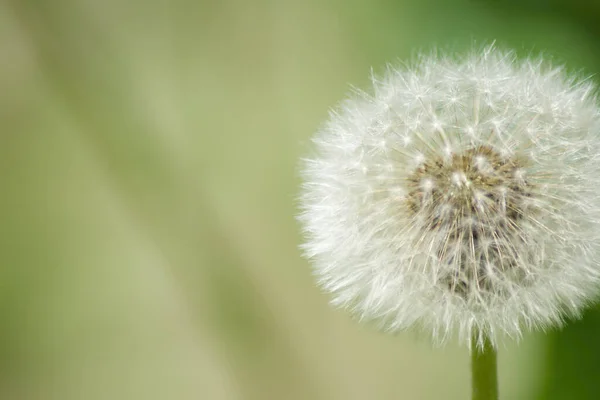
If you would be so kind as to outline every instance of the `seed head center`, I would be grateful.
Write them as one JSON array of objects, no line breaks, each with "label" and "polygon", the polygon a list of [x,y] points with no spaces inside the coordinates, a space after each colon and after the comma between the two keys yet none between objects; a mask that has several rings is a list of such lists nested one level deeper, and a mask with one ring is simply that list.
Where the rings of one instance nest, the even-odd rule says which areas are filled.
[{"label": "seed head center", "polygon": [[507,158],[490,146],[480,146],[467,149],[463,153],[425,157],[423,161],[408,178],[408,193],[406,203],[408,211],[424,222],[422,226],[423,234],[432,233],[434,237],[442,238],[437,255],[442,263],[448,265],[450,273],[439,278],[447,283],[453,292],[466,296],[476,287],[479,292],[483,286],[491,291],[492,277],[501,275],[515,266],[514,258],[507,249],[511,247],[510,240],[519,240],[518,227],[527,212],[531,212],[528,201],[532,192],[532,185],[528,182],[525,170],[525,160],[515,156]]}]

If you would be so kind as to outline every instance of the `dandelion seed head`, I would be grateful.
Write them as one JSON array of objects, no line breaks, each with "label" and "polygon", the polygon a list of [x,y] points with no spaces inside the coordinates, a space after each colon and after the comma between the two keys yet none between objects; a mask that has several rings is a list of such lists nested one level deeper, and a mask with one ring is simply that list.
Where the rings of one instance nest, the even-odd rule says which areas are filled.
[{"label": "dandelion seed head", "polygon": [[374,96],[361,93],[347,100],[314,137],[315,154],[304,162],[300,220],[307,238],[303,249],[312,262],[321,287],[331,293],[333,304],[346,308],[361,319],[377,321],[383,329],[393,331],[416,328],[429,333],[437,344],[456,334],[460,342],[466,344],[476,331],[481,345],[485,335],[496,345],[502,337],[519,338],[524,330],[559,326],[565,317],[577,316],[585,305],[596,298],[600,277],[600,116],[591,82],[581,82],[539,60],[518,60],[513,54],[490,47],[459,59],[424,55],[413,67],[391,68],[381,79],[374,79]]}]

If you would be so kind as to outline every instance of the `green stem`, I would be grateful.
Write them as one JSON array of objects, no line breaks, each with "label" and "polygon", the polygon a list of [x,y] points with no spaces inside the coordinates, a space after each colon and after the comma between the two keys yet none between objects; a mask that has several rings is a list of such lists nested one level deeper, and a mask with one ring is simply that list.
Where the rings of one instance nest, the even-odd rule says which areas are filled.
[{"label": "green stem", "polygon": [[471,340],[471,361],[472,383],[472,400],[498,400],[497,364],[497,352],[487,337],[484,340],[483,350],[479,347],[477,342],[478,332],[475,332]]}]

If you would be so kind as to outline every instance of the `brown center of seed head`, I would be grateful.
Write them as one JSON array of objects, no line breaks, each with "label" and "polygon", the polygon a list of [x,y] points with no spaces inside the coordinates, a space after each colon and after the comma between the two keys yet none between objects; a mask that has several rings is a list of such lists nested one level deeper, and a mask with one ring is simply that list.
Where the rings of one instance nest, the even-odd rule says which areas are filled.
[{"label": "brown center of seed head", "polygon": [[475,291],[496,291],[495,282],[507,275],[515,277],[521,271],[515,271],[516,262],[521,255],[515,253],[514,242],[522,240],[519,234],[519,224],[522,219],[530,197],[532,188],[525,175],[525,160],[516,156],[505,157],[490,146],[477,146],[447,157],[437,156],[426,159],[408,178],[409,191],[406,200],[409,212],[423,221],[423,231],[432,233],[437,243],[436,252],[439,262],[450,267],[440,272],[439,281],[453,292],[464,297]]}]

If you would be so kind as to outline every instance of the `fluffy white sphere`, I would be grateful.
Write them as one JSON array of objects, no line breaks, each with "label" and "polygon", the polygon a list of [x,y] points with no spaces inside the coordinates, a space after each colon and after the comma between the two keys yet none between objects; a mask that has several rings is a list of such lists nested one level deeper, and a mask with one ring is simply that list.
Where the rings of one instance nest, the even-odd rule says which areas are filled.
[{"label": "fluffy white sphere", "polygon": [[468,345],[473,334],[481,346],[486,335],[495,346],[502,336],[519,337],[523,329],[542,328],[560,324],[565,316],[575,316],[598,293],[600,272],[600,115],[592,84],[568,78],[563,70],[549,67],[541,60],[517,60],[513,54],[490,47],[481,52],[473,52],[458,60],[437,55],[421,57],[414,67],[390,68],[381,80],[374,80],[374,94],[358,92],[338,108],[314,138],[315,154],[304,161],[300,219],[308,241],[302,247],[312,262],[321,287],[333,295],[333,304],[349,309],[359,318],[378,321],[385,330],[395,331],[416,327],[428,332],[438,344],[457,332],[460,342]]}]

